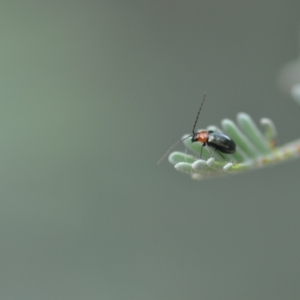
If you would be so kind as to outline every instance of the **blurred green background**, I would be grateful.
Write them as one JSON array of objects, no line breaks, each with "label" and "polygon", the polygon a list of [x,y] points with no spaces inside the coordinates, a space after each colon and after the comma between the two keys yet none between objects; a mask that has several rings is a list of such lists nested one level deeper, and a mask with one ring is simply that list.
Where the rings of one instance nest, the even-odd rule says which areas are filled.
[{"label": "blurred green background", "polygon": [[0,150],[1,156],[0,223],[1,253],[0,283],[1,299],[99,299],[103,300],[256,299],[300,299],[299,186],[299,161],[236,176],[197,182],[175,171],[166,159],[159,167],[155,163],[173,143],[191,130],[203,93],[207,92],[208,96],[199,121],[199,128],[219,123],[222,118],[234,118],[239,111],[250,113],[256,122],[262,117],[269,117],[278,125],[279,145],[299,137],[295,124],[299,123],[300,108],[278,89],[277,76],[283,65],[298,57],[299,14],[300,4],[299,0],[212,1],[208,0],[166,1],[2,1],[0,19],[1,46],[0,51]]}]

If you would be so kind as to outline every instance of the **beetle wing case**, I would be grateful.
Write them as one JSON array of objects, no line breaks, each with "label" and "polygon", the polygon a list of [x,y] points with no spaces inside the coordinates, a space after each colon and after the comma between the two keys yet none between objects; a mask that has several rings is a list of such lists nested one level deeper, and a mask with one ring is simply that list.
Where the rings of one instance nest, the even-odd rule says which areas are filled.
[{"label": "beetle wing case", "polygon": [[235,153],[236,145],[232,139],[224,134],[219,132],[212,131],[208,131],[209,135],[207,143],[209,147],[210,146],[221,152],[229,154]]}]

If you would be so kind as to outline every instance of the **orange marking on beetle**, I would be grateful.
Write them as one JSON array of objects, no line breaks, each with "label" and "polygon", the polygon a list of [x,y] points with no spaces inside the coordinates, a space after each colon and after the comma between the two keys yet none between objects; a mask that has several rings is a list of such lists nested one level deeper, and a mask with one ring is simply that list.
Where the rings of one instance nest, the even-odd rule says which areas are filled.
[{"label": "orange marking on beetle", "polygon": [[200,131],[202,132],[198,132],[196,135],[196,137],[199,142],[206,143],[208,140],[209,136],[208,131]]}]

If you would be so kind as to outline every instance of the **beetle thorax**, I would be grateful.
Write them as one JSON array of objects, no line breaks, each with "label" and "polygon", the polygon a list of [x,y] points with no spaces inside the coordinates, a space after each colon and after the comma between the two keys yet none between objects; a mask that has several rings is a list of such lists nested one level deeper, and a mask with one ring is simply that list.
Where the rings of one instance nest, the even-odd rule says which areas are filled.
[{"label": "beetle thorax", "polygon": [[207,142],[209,138],[209,134],[208,131],[199,131],[201,132],[197,132],[195,137],[195,141],[199,141],[200,142],[205,143]]}]

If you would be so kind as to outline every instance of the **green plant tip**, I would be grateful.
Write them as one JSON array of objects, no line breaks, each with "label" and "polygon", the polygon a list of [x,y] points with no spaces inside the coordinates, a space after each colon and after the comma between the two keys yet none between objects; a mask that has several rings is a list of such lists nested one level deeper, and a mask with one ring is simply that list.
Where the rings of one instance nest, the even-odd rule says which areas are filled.
[{"label": "green plant tip", "polygon": [[[281,147],[275,147],[275,140],[277,133],[274,123],[269,118],[262,118],[260,122],[264,129],[262,132],[247,113],[238,113],[236,123],[228,119],[221,120],[222,131],[216,126],[210,125],[207,130],[215,130],[223,132],[235,141],[236,145],[236,152],[231,155],[222,153],[225,159],[216,152],[211,149],[213,157],[211,156],[209,151],[203,146],[202,157],[203,158],[199,159],[202,144],[196,142],[192,143],[191,138],[188,138],[182,142],[193,154],[189,154],[177,151],[173,152],[169,155],[169,160],[174,166],[177,171],[190,174],[193,179],[198,179],[210,178],[223,175],[236,174],[249,170],[254,170],[265,166],[270,165],[300,157],[300,140],[295,141]],[[184,134],[183,138],[189,136]]]}]

